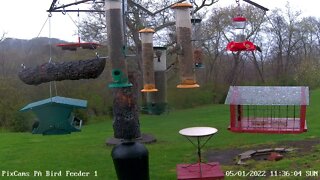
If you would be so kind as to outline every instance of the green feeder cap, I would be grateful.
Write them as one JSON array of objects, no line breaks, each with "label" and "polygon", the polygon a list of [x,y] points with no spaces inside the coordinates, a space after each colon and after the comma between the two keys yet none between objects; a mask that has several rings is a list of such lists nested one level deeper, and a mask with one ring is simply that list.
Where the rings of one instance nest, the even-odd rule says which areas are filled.
[{"label": "green feeder cap", "polygon": [[114,69],[113,68],[112,73],[113,82],[108,85],[109,88],[118,88],[129,87],[133,86],[132,84],[128,82],[128,79],[123,72],[119,69]]}]

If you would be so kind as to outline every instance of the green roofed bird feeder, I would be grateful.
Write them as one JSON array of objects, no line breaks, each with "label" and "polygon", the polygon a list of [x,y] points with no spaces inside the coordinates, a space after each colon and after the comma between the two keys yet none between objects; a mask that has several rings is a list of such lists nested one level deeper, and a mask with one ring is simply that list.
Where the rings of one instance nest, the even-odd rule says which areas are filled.
[{"label": "green roofed bird feeder", "polygon": [[58,96],[50,98],[31,103],[21,109],[20,111],[27,111],[31,110],[35,113],[38,118],[38,123],[35,124],[32,131],[33,134],[53,135],[60,134],[69,134],[72,132],[79,132],[82,124],[82,120],[78,119],[73,115],[72,111],[77,108],[87,108],[87,101],[78,99],[67,98]]}]

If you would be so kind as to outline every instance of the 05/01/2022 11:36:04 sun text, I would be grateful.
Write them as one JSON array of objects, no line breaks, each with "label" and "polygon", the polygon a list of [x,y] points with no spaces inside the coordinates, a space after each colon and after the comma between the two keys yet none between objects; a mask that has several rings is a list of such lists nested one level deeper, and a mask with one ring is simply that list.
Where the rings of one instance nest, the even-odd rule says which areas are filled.
[{"label": "05/01/2022 11:36:04 sun text", "polygon": [[32,171],[21,171],[15,170],[11,171],[7,170],[2,170],[0,175],[1,175],[0,177],[88,177],[92,176],[96,177],[98,176],[98,172],[96,171],[91,172],[87,171],[74,171],[66,170],[64,171],[60,170],[56,171],[50,170],[40,171],[36,170]]},{"label": "05/01/2022 11:36:04 sun text", "polygon": [[319,171],[317,170],[303,170],[305,171],[299,170],[272,170],[268,171],[262,170],[258,170],[254,171],[227,171],[225,172],[225,176],[232,177],[319,177]]}]

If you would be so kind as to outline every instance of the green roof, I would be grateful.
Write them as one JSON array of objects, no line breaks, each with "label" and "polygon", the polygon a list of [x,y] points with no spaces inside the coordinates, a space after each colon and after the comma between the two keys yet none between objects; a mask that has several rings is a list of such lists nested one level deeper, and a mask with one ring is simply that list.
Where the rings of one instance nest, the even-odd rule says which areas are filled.
[{"label": "green roof", "polygon": [[21,109],[20,111],[26,111],[31,109],[36,108],[43,106],[45,106],[49,104],[59,104],[63,105],[76,107],[79,108],[86,108],[87,106],[87,101],[85,100],[76,99],[63,97],[58,96],[54,96],[56,97],[53,97],[46,99],[31,103]]}]

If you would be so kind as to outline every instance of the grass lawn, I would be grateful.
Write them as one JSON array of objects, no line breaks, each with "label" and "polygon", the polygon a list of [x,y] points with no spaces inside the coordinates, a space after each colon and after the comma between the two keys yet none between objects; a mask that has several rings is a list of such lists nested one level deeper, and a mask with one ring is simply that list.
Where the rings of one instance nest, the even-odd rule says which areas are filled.
[{"label": "grass lawn", "polygon": [[[51,136],[33,135],[30,133],[15,133],[1,132],[0,137],[0,179],[46,179],[46,171],[57,175],[61,172],[63,177],[50,178],[53,179],[100,179],[115,180],[116,176],[111,157],[111,147],[105,145],[105,141],[113,135],[112,122],[108,117],[98,117],[106,120],[102,122],[91,124],[83,127],[82,132],[68,135]],[[267,134],[238,134],[229,132],[227,129],[229,121],[229,111],[227,105],[210,105],[192,109],[172,111],[167,115],[155,116],[142,115],[140,118],[141,128],[141,132],[152,134],[157,138],[158,142],[154,144],[147,145],[149,152],[150,176],[152,180],[171,180],[176,179],[176,164],[183,163],[196,162],[196,152],[194,147],[185,138],[178,134],[179,129],[194,126],[208,126],[217,128],[220,131],[209,141],[204,150],[205,151],[212,149],[225,149],[254,146],[264,144],[272,144],[278,142],[290,140],[300,140],[310,138],[318,138],[320,134],[320,125],[318,117],[320,114],[320,90],[311,91],[311,104],[308,108],[307,113],[308,132],[299,135]],[[277,162],[259,162],[249,166],[244,167],[234,166],[223,166],[223,170],[285,170],[289,171],[298,170],[320,170],[320,146],[315,152],[301,156],[297,155],[288,159]],[[77,172],[81,171],[90,173],[89,177],[83,178],[66,176],[66,171]],[[24,172],[29,174],[30,178],[9,177],[7,171],[19,174]],[[34,171],[40,171],[43,177],[34,177]],[[239,177],[234,178],[230,177],[225,179],[238,179]],[[292,176],[287,179],[293,179]]]}]

